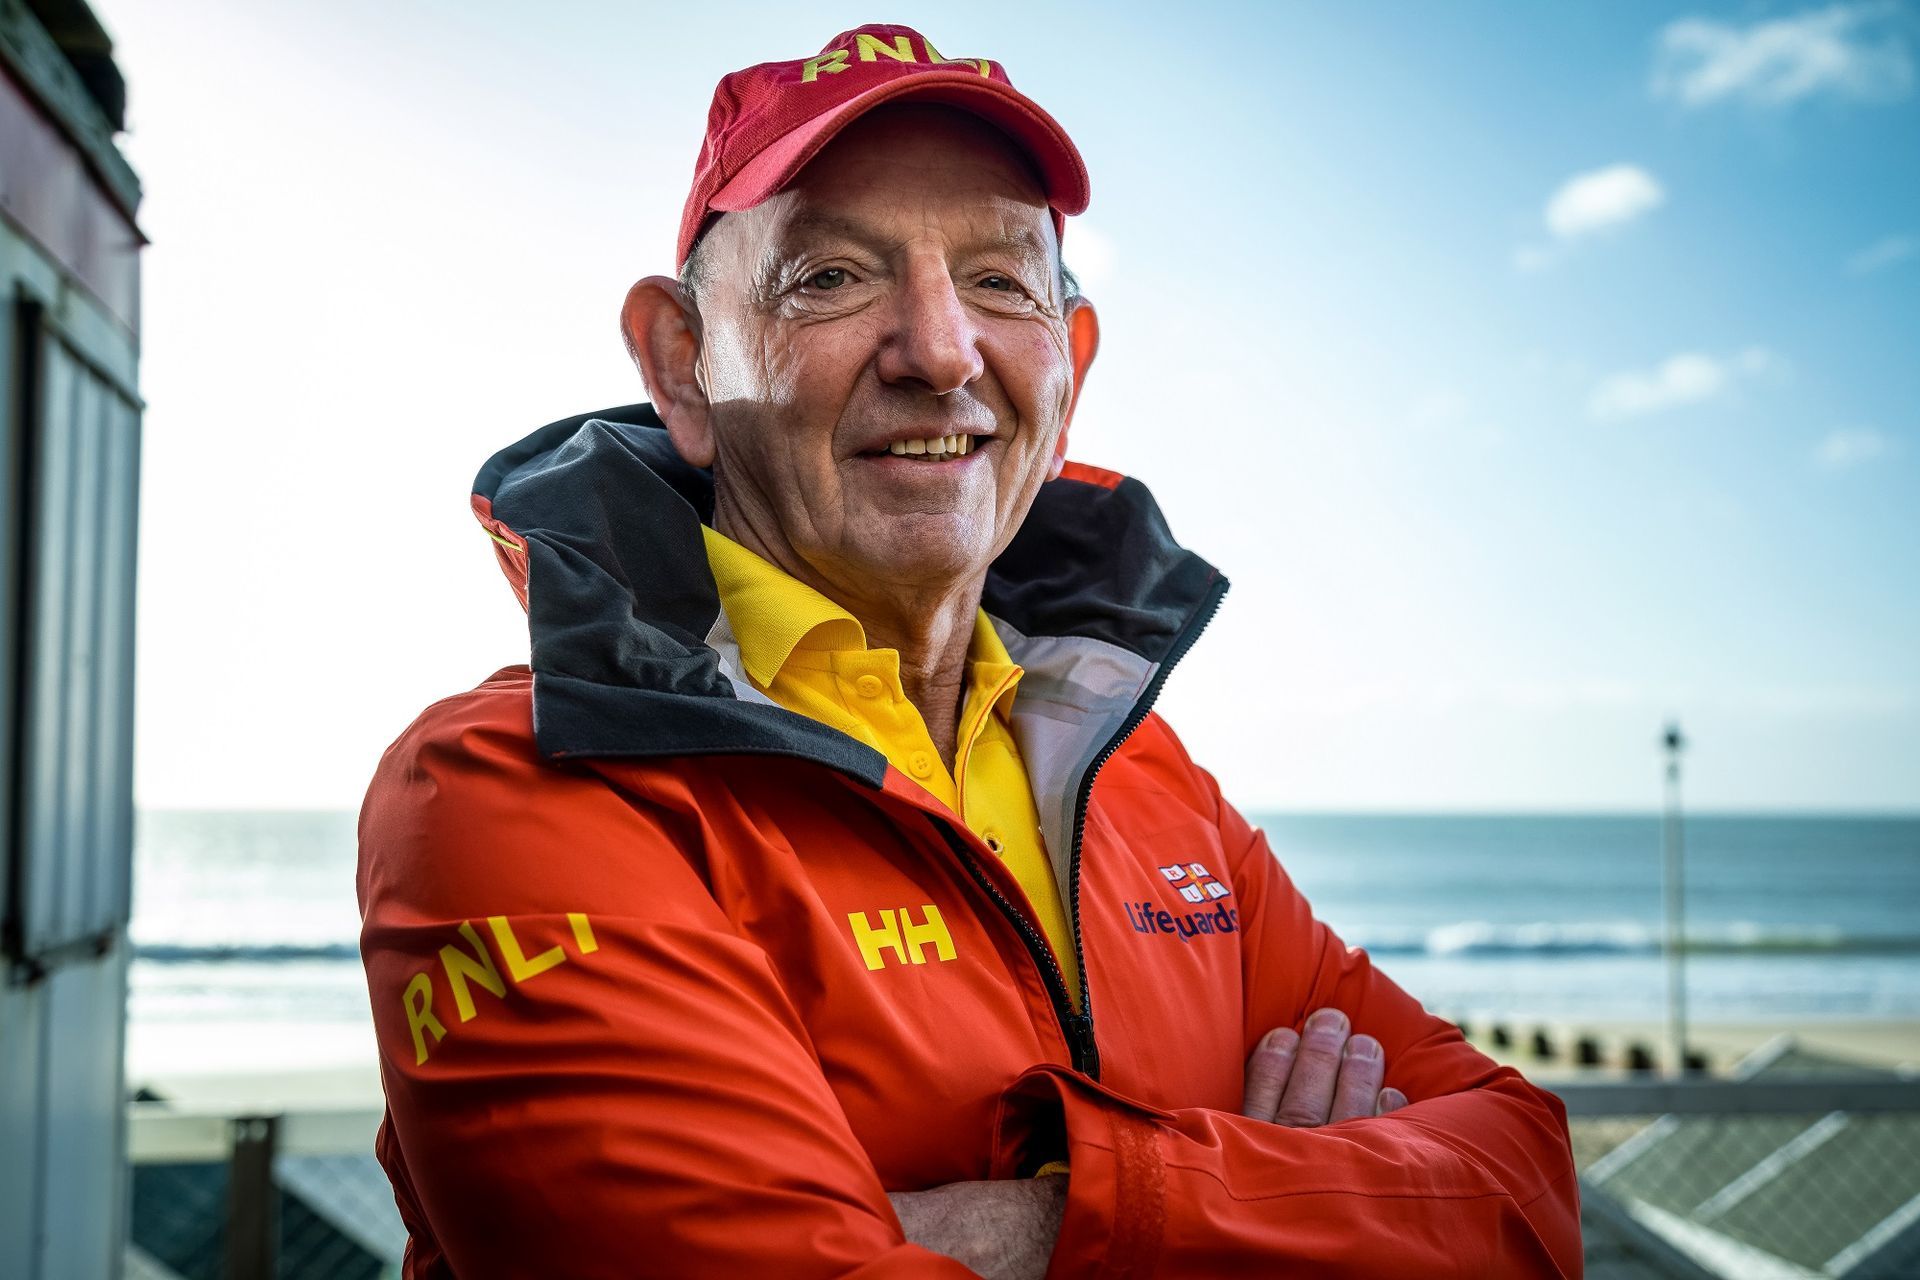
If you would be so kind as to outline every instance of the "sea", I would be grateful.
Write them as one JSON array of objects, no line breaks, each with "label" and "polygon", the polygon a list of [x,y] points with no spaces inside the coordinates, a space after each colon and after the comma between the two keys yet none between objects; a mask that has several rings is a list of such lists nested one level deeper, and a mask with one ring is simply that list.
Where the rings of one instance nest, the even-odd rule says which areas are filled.
[{"label": "sea", "polygon": [[[1567,1024],[1655,1020],[1664,1017],[1662,825],[1658,816],[1264,814],[1256,819],[1285,868],[1327,924],[1438,1013],[1455,1018]],[[297,1071],[371,1065],[374,1053],[368,999],[357,951],[355,818],[350,812],[241,812],[144,810],[137,820],[128,1053],[130,1078],[241,1071]],[[1688,1014],[1701,1022],[1920,1019],[1920,817],[1713,815],[1689,816],[1682,825]]]}]

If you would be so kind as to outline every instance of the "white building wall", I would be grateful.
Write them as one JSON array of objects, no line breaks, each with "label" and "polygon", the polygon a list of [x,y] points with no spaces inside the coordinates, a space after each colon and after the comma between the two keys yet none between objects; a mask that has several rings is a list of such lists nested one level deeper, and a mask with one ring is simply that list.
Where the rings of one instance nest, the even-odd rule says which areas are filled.
[{"label": "white building wall", "polygon": [[128,1208],[123,1070],[131,836],[132,630],[140,407],[133,394],[136,341],[15,224],[0,214],[0,828],[0,1276],[8,1280],[107,1280],[120,1274]]}]

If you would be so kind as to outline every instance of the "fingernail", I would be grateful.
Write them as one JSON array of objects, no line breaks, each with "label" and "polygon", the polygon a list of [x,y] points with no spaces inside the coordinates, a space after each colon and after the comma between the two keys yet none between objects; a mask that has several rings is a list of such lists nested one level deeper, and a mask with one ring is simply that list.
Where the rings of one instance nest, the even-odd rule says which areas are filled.
[{"label": "fingernail", "polygon": [[1307,1033],[1314,1034],[1345,1033],[1347,1026],[1347,1018],[1339,1009],[1325,1008],[1314,1012],[1307,1020],[1305,1025]]},{"label": "fingernail", "polygon": [[1260,1047],[1266,1050],[1278,1052],[1291,1052],[1297,1047],[1298,1035],[1289,1028],[1281,1027],[1272,1030],[1263,1037]]},{"label": "fingernail", "polygon": [[1354,1036],[1347,1042],[1345,1053],[1350,1057],[1365,1060],[1374,1060],[1382,1056],[1382,1046],[1375,1038],[1363,1034]]}]

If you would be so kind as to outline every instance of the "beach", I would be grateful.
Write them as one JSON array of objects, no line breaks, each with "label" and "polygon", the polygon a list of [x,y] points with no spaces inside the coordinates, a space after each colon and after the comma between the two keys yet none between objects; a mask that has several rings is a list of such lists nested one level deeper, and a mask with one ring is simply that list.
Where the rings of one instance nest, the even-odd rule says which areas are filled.
[{"label": "beach", "polygon": [[[1805,1049],[1870,1068],[1900,1070],[1920,1074],[1920,1019],[1827,1019],[1810,1017],[1784,1020],[1690,1023],[1686,1039],[1691,1052],[1706,1055],[1708,1075],[1723,1077],[1732,1073],[1742,1059],[1783,1036],[1790,1036]],[[1489,1024],[1472,1028],[1471,1042],[1484,1053],[1542,1083],[1576,1079],[1601,1080],[1633,1075],[1620,1064],[1629,1045],[1645,1045],[1662,1071],[1666,1066],[1668,1029],[1665,1023],[1655,1019],[1582,1023],[1506,1022],[1514,1041],[1505,1048],[1494,1043]],[[1609,1065],[1583,1068],[1572,1060],[1572,1046],[1583,1036],[1597,1040]],[[1531,1050],[1531,1037],[1537,1029],[1545,1031],[1555,1048],[1555,1056],[1542,1059]]]},{"label": "beach", "polygon": [[[1278,858],[1329,926],[1440,1015],[1463,1023],[1481,1048],[1544,1081],[1575,1073],[1570,1046],[1583,1035],[1597,1038],[1611,1063],[1633,1042],[1663,1058],[1666,1036],[1657,819],[1651,815],[1267,815],[1259,817]],[[127,1053],[129,1084],[171,1097],[252,1108],[379,1105],[372,1022],[358,951],[352,813],[153,811],[140,814]],[[1688,1041],[1717,1074],[1783,1032],[1835,1055],[1889,1068],[1920,1063],[1920,946],[1908,905],[1920,899],[1920,819],[1734,816],[1689,819]],[[1558,1048],[1550,1060],[1531,1053],[1532,1033],[1544,1028]],[[1507,1027],[1512,1044],[1493,1044],[1494,1025]]]},{"label": "beach", "polygon": [[[377,1109],[383,1104],[379,1074],[369,1046],[365,1060],[310,1067],[285,1062],[241,1064],[224,1069],[192,1066],[177,1059],[130,1070],[129,1084],[193,1109],[230,1109],[236,1113],[265,1114],[302,1110]],[[1785,1035],[1817,1053],[1872,1068],[1900,1070],[1920,1075],[1920,1020],[1904,1019],[1811,1019],[1704,1023],[1689,1027],[1689,1048],[1707,1055],[1709,1075],[1726,1076],[1743,1057]],[[1596,1038],[1616,1065],[1625,1046],[1644,1043],[1660,1061],[1664,1056],[1665,1023],[1645,1020],[1581,1024],[1511,1023],[1516,1043],[1498,1047],[1483,1027],[1469,1038],[1479,1050],[1549,1087],[1558,1081],[1623,1079],[1634,1074],[1618,1065],[1580,1068],[1570,1060],[1570,1046],[1582,1035]],[[1556,1057],[1543,1060],[1532,1053],[1528,1040],[1536,1029],[1545,1029],[1559,1048]]]}]

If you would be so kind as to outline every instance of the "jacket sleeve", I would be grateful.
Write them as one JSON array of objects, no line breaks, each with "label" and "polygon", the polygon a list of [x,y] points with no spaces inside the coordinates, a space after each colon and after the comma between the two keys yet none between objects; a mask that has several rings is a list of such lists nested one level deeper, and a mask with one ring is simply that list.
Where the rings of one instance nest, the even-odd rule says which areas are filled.
[{"label": "jacket sleeve", "polygon": [[362,941],[389,1108],[381,1149],[416,1241],[408,1275],[447,1273],[419,1262],[437,1252],[461,1280],[507,1277],[972,1276],[957,1263],[907,1244],[875,1170],[850,1128],[767,955],[732,929],[661,817],[592,775],[538,765],[524,729],[509,731],[443,703],[431,732],[418,727],[388,751],[361,815]]},{"label": "jacket sleeve", "polygon": [[1026,1074],[1004,1100],[996,1159],[1013,1169],[1022,1146],[1065,1128],[1071,1173],[1067,1213],[1049,1274],[1056,1277],[1305,1274],[1351,1277],[1577,1277],[1582,1271],[1577,1182],[1559,1099],[1483,1056],[1315,918],[1258,833],[1221,800],[1210,776],[1195,767],[1196,783],[1212,793],[1240,904],[1244,977],[1244,1050],[1275,1025],[1299,1028],[1313,1009],[1332,1005],[1384,1044],[1388,1084],[1405,1092],[1411,1104],[1396,1113],[1313,1129],[1288,1128],[1210,1109],[1160,1110],[1138,1105],[1075,1073],[1047,1066]]}]

